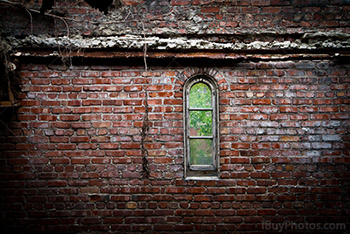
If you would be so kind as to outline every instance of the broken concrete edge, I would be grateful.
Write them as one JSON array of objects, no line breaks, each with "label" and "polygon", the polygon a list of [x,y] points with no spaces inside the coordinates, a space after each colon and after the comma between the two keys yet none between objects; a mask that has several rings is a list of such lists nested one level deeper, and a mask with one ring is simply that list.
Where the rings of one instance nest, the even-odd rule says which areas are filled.
[{"label": "broken concrete edge", "polygon": [[[159,66],[160,60],[171,65],[175,58],[178,61],[183,60],[189,62],[189,60],[194,60],[198,63],[210,62],[210,64],[227,64],[227,62],[232,61],[238,62],[241,61],[271,61],[304,60],[323,60],[323,59],[344,61],[346,60],[350,60],[350,51],[347,53],[338,53],[329,51],[326,53],[296,53],[296,50],[291,53],[285,53],[277,51],[268,53],[237,53],[214,51],[192,52],[165,52],[147,51],[147,62],[156,61]],[[75,59],[83,59],[84,61],[88,61],[88,59],[119,59],[119,62],[126,62],[132,59],[134,65],[138,63],[144,64],[144,53],[135,51],[124,52],[116,51],[90,51],[76,52],[72,51],[68,53],[64,53],[60,54],[56,51],[48,50],[33,51],[28,51],[14,53],[11,57],[29,61],[34,61],[34,59],[50,59],[46,61],[56,60],[59,57],[67,59],[68,58]],[[79,60],[75,60],[77,63]]]},{"label": "broken concrete edge", "polygon": [[250,42],[244,42],[236,40],[233,38],[226,40],[232,42],[216,42],[206,39],[199,39],[183,36],[167,38],[162,38],[158,36],[148,36],[144,37],[140,35],[135,35],[113,36],[85,38],[81,36],[67,37],[68,36],[58,37],[51,37],[43,35],[39,36],[30,35],[22,39],[13,37],[7,37],[6,39],[13,52],[22,48],[41,49],[55,48],[68,50],[99,49],[113,49],[136,50],[143,49],[146,43],[147,49],[152,49],[157,51],[178,50],[220,50],[231,51],[254,50],[307,50],[330,49],[350,49],[350,34],[331,32],[330,33],[322,32],[318,33],[305,33],[301,39],[280,40],[272,38],[264,40],[258,40]]}]

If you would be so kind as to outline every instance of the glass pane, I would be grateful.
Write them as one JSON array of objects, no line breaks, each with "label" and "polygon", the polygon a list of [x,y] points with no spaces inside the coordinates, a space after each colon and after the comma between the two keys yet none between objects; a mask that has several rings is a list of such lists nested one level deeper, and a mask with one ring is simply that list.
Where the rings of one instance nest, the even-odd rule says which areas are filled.
[{"label": "glass pane", "polygon": [[211,91],[209,87],[206,84],[202,83],[197,83],[190,88],[189,103],[190,108],[211,108]]},{"label": "glass pane", "polygon": [[190,164],[193,165],[212,165],[213,163],[212,159],[213,141],[212,139],[190,139]]},{"label": "glass pane", "polygon": [[190,136],[211,136],[212,134],[212,112],[210,111],[190,111]]}]

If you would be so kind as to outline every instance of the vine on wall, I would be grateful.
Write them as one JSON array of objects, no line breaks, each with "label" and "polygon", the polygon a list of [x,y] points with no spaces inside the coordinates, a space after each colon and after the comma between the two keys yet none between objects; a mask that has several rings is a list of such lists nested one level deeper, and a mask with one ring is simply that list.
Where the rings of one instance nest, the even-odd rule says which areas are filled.
[{"label": "vine on wall", "polygon": [[[144,40],[143,50],[144,68],[144,75],[146,80],[144,90],[144,102],[145,112],[143,117],[143,121],[140,133],[141,137],[141,147],[142,159],[143,177],[148,179],[150,172],[148,157],[148,151],[146,145],[146,141],[148,140],[149,124],[148,111],[149,113],[147,85],[148,81],[147,48],[145,23],[146,15],[152,12],[159,17],[159,14],[169,13],[170,6],[168,1],[161,0],[151,1],[147,0],[144,6],[138,6],[128,12],[123,22],[130,21],[134,21],[139,26],[143,27],[139,30],[143,32]],[[64,16],[64,10],[57,11],[57,9],[52,9],[56,1],[50,0],[43,1],[40,10],[33,9],[28,7],[24,4],[11,2],[5,0],[4,2],[24,8],[30,17],[30,31],[33,35],[33,18],[32,13],[41,14],[52,18],[56,21],[57,19],[62,21],[66,28],[66,37],[70,38],[70,25],[67,21],[75,22],[75,19],[69,18]],[[58,46],[58,54],[63,64],[68,65],[72,68],[72,59],[71,52],[76,49],[79,51],[82,48],[73,48],[66,46]],[[122,5],[120,0],[108,1],[91,1],[85,0],[85,2],[89,3],[92,7],[97,8],[107,14],[108,8],[113,3],[114,7]],[[3,58],[10,59],[7,53],[0,52]],[[153,20],[148,18],[147,21]],[[11,64],[9,61],[5,63]]]},{"label": "vine on wall", "polygon": [[0,82],[1,86],[0,93],[0,107],[9,106],[14,106],[15,104],[15,97],[13,91],[14,72],[16,68],[16,64],[12,63],[10,58],[9,53],[10,46],[1,38],[0,39]]}]

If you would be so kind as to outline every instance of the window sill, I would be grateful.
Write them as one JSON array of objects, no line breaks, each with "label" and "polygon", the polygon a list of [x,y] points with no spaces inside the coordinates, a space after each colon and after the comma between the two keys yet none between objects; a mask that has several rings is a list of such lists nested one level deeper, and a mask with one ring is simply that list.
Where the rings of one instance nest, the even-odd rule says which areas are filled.
[{"label": "window sill", "polygon": [[192,176],[190,177],[186,177],[185,180],[203,180],[201,181],[206,180],[204,181],[213,180],[218,180],[220,179],[216,176],[202,176],[204,177],[196,176]]}]

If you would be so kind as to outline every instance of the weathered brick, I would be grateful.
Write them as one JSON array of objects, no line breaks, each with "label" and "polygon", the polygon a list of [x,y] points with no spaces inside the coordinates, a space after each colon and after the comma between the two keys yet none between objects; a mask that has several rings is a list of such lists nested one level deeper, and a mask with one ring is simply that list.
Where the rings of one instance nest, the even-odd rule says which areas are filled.
[{"label": "weathered brick", "polygon": [[[345,222],[346,193],[348,186],[350,156],[348,131],[349,123],[349,65],[345,58],[347,47],[342,41],[346,38],[349,6],[340,0],[328,1],[253,0],[229,1],[196,0],[150,1],[125,0],[121,2],[127,7],[126,20],[106,24],[101,12],[85,3],[81,5],[65,0],[67,23],[58,21],[54,24],[47,18],[32,14],[32,27],[22,9],[5,4],[0,5],[0,16],[5,36],[13,34],[17,41],[26,39],[26,48],[12,48],[11,61],[17,65],[14,78],[18,86],[15,93],[19,108],[2,108],[0,112],[0,177],[1,197],[0,212],[3,229],[10,233],[26,232],[30,233],[119,232],[131,233],[176,232],[204,232],[208,233],[239,232],[260,233],[264,221],[281,224],[287,220],[323,223]],[[218,178],[184,179],[185,158],[184,129],[184,84],[197,74],[214,78],[217,87],[219,116]],[[55,37],[69,34],[72,39],[76,33],[97,46],[87,50],[62,46],[50,48],[51,43],[67,43],[79,40]],[[32,39],[39,45],[45,36],[38,39],[34,35],[51,35],[52,41],[41,49],[29,46]],[[115,37],[103,37],[116,29],[121,36],[124,32],[132,32],[135,36]],[[141,12],[150,24],[133,21]],[[141,137],[146,115],[149,120],[145,138]],[[27,7],[37,9],[41,7],[39,1],[31,1]],[[144,54],[141,47],[145,34],[148,51]],[[299,39],[303,46],[314,45],[316,49],[300,49]],[[62,7],[63,1],[56,1],[54,9]],[[167,42],[169,38],[177,41],[175,47]],[[306,33],[311,27],[321,34]],[[111,9],[107,16],[113,18],[115,9]],[[148,179],[145,172],[146,164],[150,171]],[[135,41],[131,47],[127,47],[127,41]],[[104,30],[95,30],[95,25],[100,25]],[[182,51],[181,45],[192,48]],[[145,95],[148,95],[147,116]],[[227,49],[215,49],[226,44]],[[50,58],[41,56],[50,52]],[[28,216],[32,225],[26,225]],[[263,50],[264,45],[273,46]],[[322,46],[331,46],[325,51]],[[277,33],[266,33],[274,29]],[[101,49],[105,45],[111,48]]]}]

